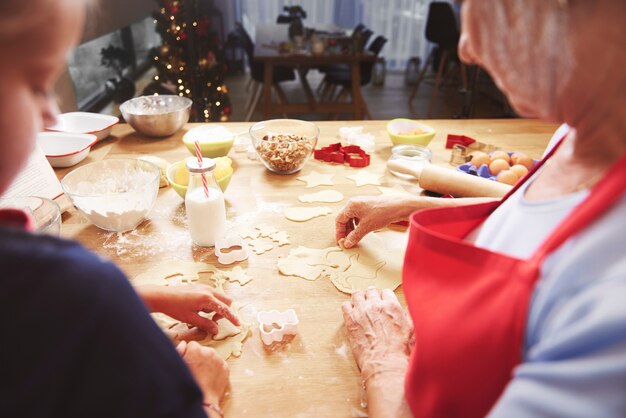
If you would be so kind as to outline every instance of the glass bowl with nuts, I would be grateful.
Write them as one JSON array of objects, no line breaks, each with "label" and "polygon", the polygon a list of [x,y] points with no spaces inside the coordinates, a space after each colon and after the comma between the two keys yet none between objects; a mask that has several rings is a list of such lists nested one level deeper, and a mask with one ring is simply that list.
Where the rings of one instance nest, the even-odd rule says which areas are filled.
[{"label": "glass bowl with nuts", "polygon": [[317,142],[319,134],[319,129],[314,123],[293,119],[275,119],[258,122],[250,128],[250,134],[255,149],[260,159],[269,171],[280,174],[290,174],[301,170],[312,154]]}]

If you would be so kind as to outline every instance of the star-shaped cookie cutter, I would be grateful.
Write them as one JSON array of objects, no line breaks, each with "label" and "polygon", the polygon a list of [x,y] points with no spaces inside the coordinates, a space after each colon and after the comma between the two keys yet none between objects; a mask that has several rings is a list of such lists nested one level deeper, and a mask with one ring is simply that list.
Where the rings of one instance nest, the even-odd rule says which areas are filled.
[{"label": "star-shaped cookie cutter", "polygon": [[[283,312],[280,312],[276,310],[266,311],[260,311],[257,316],[257,320],[259,323],[259,331],[262,342],[266,345],[270,345],[274,342],[279,342],[283,340],[286,335],[294,335],[297,333],[297,329],[299,322],[297,315],[293,309],[289,309]],[[274,328],[275,324],[279,328]]]},{"label": "star-shaped cookie cutter", "polygon": [[[245,260],[248,258],[247,246],[244,240],[238,235],[231,235],[217,241],[215,244],[215,254],[218,258],[218,263],[226,265]],[[229,252],[223,252],[224,250],[233,247],[241,247],[241,250],[233,250]]]}]

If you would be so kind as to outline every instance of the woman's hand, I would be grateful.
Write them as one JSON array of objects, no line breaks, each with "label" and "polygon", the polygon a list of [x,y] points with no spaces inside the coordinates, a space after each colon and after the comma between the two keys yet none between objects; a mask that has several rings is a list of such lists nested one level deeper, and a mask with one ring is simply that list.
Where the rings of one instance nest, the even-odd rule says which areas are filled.
[{"label": "woman's hand", "polygon": [[392,290],[388,289],[380,290],[370,286],[365,293],[359,291],[353,294],[351,301],[343,302],[342,307],[344,320],[353,354],[359,368],[365,380],[376,374],[383,373],[387,370],[392,371],[405,370],[412,346],[413,325]]},{"label": "woman's hand", "polygon": [[203,346],[193,341],[188,343],[183,341],[177,345],[177,350],[187,365],[204,395],[204,402],[219,406],[229,384],[229,369],[227,364],[224,360],[220,358],[215,350],[211,348]]},{"label": "woman's hand", "polygon": [[[199,328],[213,335],[217,334],[218,330],[217,320],[223,317],[237,326],[241,324],[238,319],[229,308],[232,302],[231,298],[220,292],[215,291],[212,287],[201,284],[192,284],[177,286],[162,286],[152,285],[138,286],[137,290],[151,311],[163,313],[176,319]],[[214,318],[209,319],[198,314],[201,312],[209,313],[215,312]]]},{"label": "woman's hand", "polygon": [[404,396],[404,379],[408,365],[409,354],[413,346],[413,325],[391,289],[379,290],[370,286],[365,293],[357,292],[352,296],[352,300],[342,304],[343,314],[353,355],[360,369],[366,391],[368,410],[368,416],[372,418],[385,417],[412,417]]},{"label": "woman's hand", "polygon": [[346,238],[343,244],[345,248],[351,248],[357,244],[362,238],[370,232],[381,229],[394,222],[405,220],[415,210],[416,198],[403,198],[394,200],[383,196],[378,196],[374,197],[356,197],[349,200],[346,205],[339,213],[336,218],[335,224],[336,228],[336,241]]},{"label": "woman's hand", "polygon": [[336,229],[336,241],[346,238],[343,244],[345,248],[352,248],[366,235],[370,232],[381,229],[395,222],[406,221],[413,212],[419,209],[441,207],[453,207],[495,201],[495,198],[465,198],[451,199],[420,196],[410,197],[398,197],[376,196],[374,197],[358,197],[350,199],[337,216],[335,223]]}]

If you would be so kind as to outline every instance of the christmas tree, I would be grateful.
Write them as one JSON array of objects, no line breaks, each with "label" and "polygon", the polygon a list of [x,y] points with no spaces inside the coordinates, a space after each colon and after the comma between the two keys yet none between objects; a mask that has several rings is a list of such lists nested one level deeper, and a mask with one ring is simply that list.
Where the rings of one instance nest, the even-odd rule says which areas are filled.
[{"label": "christmas tree", "polygon": [[143,94],[175,94],[188,97],[193,101],[191,121],[227,121],[231,113],[231,108],[227,87],[224,82],[225,66],[220,47],[220,40],[217,34],[212,28],[209,16],[201,16],[198,7],[198,0],[160,0],[161,8],[154,14],[156,29],[163,41],[162,45],[154,50],[153,59],[158,73],[154,78],[154,82],[147,87]]}]

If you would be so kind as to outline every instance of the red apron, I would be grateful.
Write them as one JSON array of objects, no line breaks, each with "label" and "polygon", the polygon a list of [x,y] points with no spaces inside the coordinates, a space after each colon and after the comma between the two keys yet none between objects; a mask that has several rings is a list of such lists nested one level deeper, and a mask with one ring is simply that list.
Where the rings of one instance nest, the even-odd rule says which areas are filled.
[{"label": "red apron", "polygon": [[[544,258],[565,241],[601,216],[622,194],[626,188],[626,154],[591,191],[589,196],[562,222],[529,259],[523,260],[477,247],[463,239],[478,226],[507,198],[520,186],[521,181],[502,201],[454,208],[429,209],[416,212],[411,216],[409,238],[403,269],[403,286],[409,309],[415,328],[416,343],[411,356],[405,383],[406,398],[414,416],[419,418],[438,417],[483,417],[489,412],[511,379],[514,367],[521,362],[529,302]],[[525,178],[530,177],[557,147]]]}]

